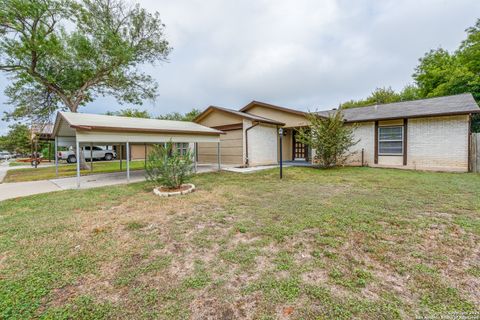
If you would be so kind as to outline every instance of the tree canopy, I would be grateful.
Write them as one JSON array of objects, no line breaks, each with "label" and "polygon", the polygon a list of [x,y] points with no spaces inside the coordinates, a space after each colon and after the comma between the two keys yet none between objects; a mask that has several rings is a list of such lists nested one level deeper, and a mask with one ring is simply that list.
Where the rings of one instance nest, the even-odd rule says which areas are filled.
[{"label": "tree canopy", "polygon": [[142,118],[151,118],[151,115],[145,110],[141,110],[133,108],[127,108],[119,111],[111,112],[112,111],[106,112],[106,115],[110,115],[127,117]]},{"label": "tree canopy", "polygon": [[[192,121],[197,115],[202,112],[198,109],[193,108],[191,111],[184,113],[174,112],[161,115],[155,119],[167,120],[188,121]],[[111,115],[128,117],[145,118],[154,118],[148,111],[133,108],[120,109],[122,110],[111,112],[113,111],[106,112],[106,115]]]},{"label": "tree canopy", "polygon": [[176,112],[174,112],[162,115],[159,116],[158,119],[169,120],[187,121],[191,121],[202,112],[198,109],[195,109],[195,108],[190,111],[184,114]]},{"label": "tree canopy", "polygon": [[17,153],[26,154],[30,152],[31,146],[30,135],[30,131],[27,125],[21,124],[14,124],[9,126],[9,132],[4,136],[0,136],[0,150],[6,150],[13,153]]},{"label": "tree canopy", "polygon": [[136,4],[130,5],[121,0],[0,0],[0,70],[8,74],[11,83],[5,92],[9,99],[8,103],[14,107],[13,112],[7,114],[7,118],[30,117],[32,112],[47,113],[63,107],[75,113],[82,106],[99,96],[112,95],[121,103],[141,104],[143,100],[156,98],[157,92],[157,84],[151,76],[141,71],[139,67],[144,64],[153,64],[166,59],[171,49],[164,36],[164,27],[158,12],[150,13]]},{"label": "tree canopy", "polygon": [[[431,50],[419,59],[419,63],[412,76],[414,84],[406,86],[402,91],[396,92],[390,88],[380,88],[373,91],[371,95],[364,99],[348,101],[340,105],[344,108],[347,108],[402,101],[412,100],[465,93],[472,93],[477,102],[480,102],[480,19],[478,19],[475,25],[466,30],[467,36],[465,40],[460,44],[458,49],[453,52],[440,48]],[[480,117],[477,115],[473,117],[472,126],[473,131],[480,132]]]}]

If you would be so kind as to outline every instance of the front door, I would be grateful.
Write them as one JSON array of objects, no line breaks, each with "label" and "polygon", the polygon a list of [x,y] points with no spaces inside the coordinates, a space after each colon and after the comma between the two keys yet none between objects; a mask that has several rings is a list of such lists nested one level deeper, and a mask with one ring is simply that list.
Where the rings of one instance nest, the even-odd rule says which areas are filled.
[{"label": "front door", "polygon": [[296,139],[297,135],[297,131],[293,130],[293,160],[307,160],[308,162],[308,146],[304,144]]}]

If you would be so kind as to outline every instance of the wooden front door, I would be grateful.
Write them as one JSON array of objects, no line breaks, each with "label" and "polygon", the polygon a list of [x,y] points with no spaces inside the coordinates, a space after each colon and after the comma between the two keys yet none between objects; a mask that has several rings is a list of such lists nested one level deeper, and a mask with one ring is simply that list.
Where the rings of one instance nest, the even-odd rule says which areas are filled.
[{"label": "wooden front door", "polygon": [[304,160],[308,160],[308,146],[299,141],[296,140],[297,133],[294,129],[293,134],[293,160],[300,159]]}]

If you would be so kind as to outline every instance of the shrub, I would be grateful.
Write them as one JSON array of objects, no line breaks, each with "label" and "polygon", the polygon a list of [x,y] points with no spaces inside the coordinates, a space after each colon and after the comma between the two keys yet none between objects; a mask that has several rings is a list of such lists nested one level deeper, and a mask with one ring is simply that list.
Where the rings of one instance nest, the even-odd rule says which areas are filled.
[{"label": "shrub", "polygon": [[148,154],[146,169],[146,176],[147,180],[152,182],[159,186],[163,186],[170,189],[179,188],[191,175],[193,171],[193,159],[192,154],[189,150],[184,154],[180,154],[179,150],[177,150],[172,142],[168,142],[165,146],[161,145],[154,145],[152,151]]},{"label": "shrub", "polygon": [[341,109],[324,118],[320,117],[315,113],[311,113],[307,115],[310,125],[308,129],[300,129],[298,133],[298,140],[315,150],[315,158],[322,167],[333,167],[338,165],[342,165],[350,154],[348,153],[348,149],[359,142],[354,140],[353,134],[354,126],[344,124],[342,111]]}]

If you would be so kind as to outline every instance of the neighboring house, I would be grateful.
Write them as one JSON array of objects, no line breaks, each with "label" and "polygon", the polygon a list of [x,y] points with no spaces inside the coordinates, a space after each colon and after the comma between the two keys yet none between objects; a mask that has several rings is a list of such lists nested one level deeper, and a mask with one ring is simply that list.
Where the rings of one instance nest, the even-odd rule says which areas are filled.
[{"label": "neighboring house", "polygon": [[[355,126],[355,139],[360,141],[350,150],[352,154],[346,164],[442,171],[469,171],[470,116],[475,113],[480,113],[480,109],[470,93],[451,96],[348,109],[343,111],[345,123]],[[253,101],[238,111],[219,107],[210,106],[193,121],[223,131],[227,134],[221,136],[221,149],[222,163],[249,166],[276,164],[279,158],[279,146],[278,127],[284,127],[283,148],[283,161],[312,161],[312,150],[296,140],[296,129],[309,126],[305,112],[260,102]],[[214,163],[215,150],[211,146],[198,144],[198,163]],[[321,117],[326,117],[335,110],[316,112]]]}]

